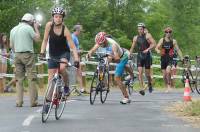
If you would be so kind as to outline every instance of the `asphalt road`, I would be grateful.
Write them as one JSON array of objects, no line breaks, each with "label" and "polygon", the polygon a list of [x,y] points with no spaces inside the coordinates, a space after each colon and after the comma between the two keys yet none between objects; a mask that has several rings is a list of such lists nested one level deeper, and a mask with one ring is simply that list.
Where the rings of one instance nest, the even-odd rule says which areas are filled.
[{"label": "asphalt road", "polygon": [[[0,97],[0,132],[63,132],[129,132],[200,132],[200,128],[194,128],[188,123],[183,121],[179,118],[175,116],[171,113],[166,112],[164,109],[173,102],[182,100],[183,92],[178,92],[168,93],[168,94],[156,91],[151,94],[148,93],[144,96],[139,95],[138,93],[134,93],[131,97],[132,101],[131,104],[123,105],[118,102],[121,100],[121,95],[119,91],[111,91],[105,104],[101,104],[99,100],[99,95],[94,105],[89,105],[89,96],[80,96],[72,97],[70,101],[68,102],[65,110],[63,115],[60,120],[55,120],[53,111],[50,117],[46,123],[41,123],[41,107],[31,108],[29,105],[29,101],[28,97],[25,97],[25,105],[21,108],[15,108],[15,97]],[[42,97],[40,97],[40,102],[42,102]]]}]

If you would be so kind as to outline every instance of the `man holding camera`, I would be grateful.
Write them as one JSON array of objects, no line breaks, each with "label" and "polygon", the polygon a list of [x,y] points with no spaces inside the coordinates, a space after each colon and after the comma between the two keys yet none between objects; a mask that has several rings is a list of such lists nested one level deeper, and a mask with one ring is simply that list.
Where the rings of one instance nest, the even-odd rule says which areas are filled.
[{"label": "man holding camera", "polygon": [[22,107],[23,103],[23,81],[25,78],[25,73],[27,73],[28,83],[30,95],[30,101],[31,107],[35,107],[38,106],[38,101],[37,103],[38,95],[36,85],[37,74],[36,73],[35,60],[33,44],[34,42],[32,41],[39,41],[40,37],[40,34],[38,28],[39,28],[39,24],[35,22],[34,16],[30,13],[26,13],[22,18],[20,23],[11,30],[10,35],[10,45],[13,50],[15,53],[15,63],[16,71],[15,75],[16,79],[16,84],[17,96],[16,107]]}]

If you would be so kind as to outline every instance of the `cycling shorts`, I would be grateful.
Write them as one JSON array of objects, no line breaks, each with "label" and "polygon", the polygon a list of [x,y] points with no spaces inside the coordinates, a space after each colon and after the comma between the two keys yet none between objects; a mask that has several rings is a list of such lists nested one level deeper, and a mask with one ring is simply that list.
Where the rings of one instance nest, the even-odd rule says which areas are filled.
[{"label": "cycling shorts", "polygon": [[140,52],[139,52],[137,56],[137,67],[145,67],[145,69],[150,69],[152,63],[152,59],[150,53],[149,52],[145,54]]},{"label": "cycling shorts", "polygon": [[[64,53],[59,56],[53,56],[49,57],[52,58],[56,60],[59,60],[63,58],[67,59],[69,62],[70,58],[70,52],[65,52],[67,53]],[[48,62],[48,69],[55,69],[59,67],[59,63],[54,61],[55,60],[49,59]]]},{"label": "cycling shorts", "polygon": [[166,56],[161,56],[161,69],[166,69],[168,65],[169,66],[172,66],[173,62],[173,58],[169,56],[164,55]]},{"label": "cycling shorts", "polygon": [[124,53],[120,60],[120,61],[116,66],[115,72],[115,76],[120,77],[122,76],[126,65],[128,62],[128,51],[124,51]]}]

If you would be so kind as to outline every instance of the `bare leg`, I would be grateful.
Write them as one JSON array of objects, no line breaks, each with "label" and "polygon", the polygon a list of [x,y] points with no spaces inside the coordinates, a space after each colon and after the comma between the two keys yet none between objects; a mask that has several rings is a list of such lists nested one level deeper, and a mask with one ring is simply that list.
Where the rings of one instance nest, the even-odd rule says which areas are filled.
[{"label": "bare leg", "polygon": [[167,91],[168,93],[171,89],[171,66],[167,66],[166,70],[166,74],[167,86]]},{"label": "bare leg", "polygon": [[125,98],[129,98],[128,93],[125,86],[122,82],[121,77],[116,76],[115,79],[115,80],[121,91],[124,97]]},{"label": "bare leg", "polygon": [[141,90],[144,90],[143,77],[143,68],[142,67],[138,67],[139,76],[138,74],[139,82]]}]

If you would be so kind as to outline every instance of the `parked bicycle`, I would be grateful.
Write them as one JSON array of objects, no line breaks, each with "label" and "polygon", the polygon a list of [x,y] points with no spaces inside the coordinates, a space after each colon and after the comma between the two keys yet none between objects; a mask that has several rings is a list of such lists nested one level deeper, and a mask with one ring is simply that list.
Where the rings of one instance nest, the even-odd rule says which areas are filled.
[{"label": "parked bicycle", "polygon": [[91,84],[90,91],[90,104],[93,105],[95,101],[96,97],[96,94],[97,96],[100,92],[100,97],[101,103],[104,103],[106,101],[107,97],[108,94],[110,90],[109,87],[109,63],[108,58],[109,54],[100,54],[98,55],[97,56],[98,64],[96,68],[96,72],[95,70]]},{"label": "parked bicycle", "polygon": [[182,74],[182,81],[185,85],[185,80],[188,79],[189,81],[190,88],[192,92],[194,92],[196,88],[196,79],[191,70],[191,61],[189,56],[187,55],[185,55],[183,60],[175,59],[177,60],[181,62],[182,62],[184,68]]},{"label": "parked bicycle", "polygon": [[[54,74],[52,79],[50,80],[47,88],[45,94],[43,103],[42,112],[42,121],[44,124],[47,120],[50,114],[52,109],[54,108],[55,110],[55,116],[56,120],[60,119],[62,115],[65,108],[66,102],[66,96],[64,94],[64,82],[61,75],[60,76],[59,70],[58,68],[55,74]],[[54,61],[60,63],[65,63],[67,62],[59,61],[61,60],[51,59]],[[68,62],[67,67],[72,67],[76,68],[69,63]],[[74,92],[74,88],[72,89],[70,89],[70,95],[73,90]],[[46,62],[46,59],[40,58],[40,60],[45,60]],[[69,97],[68,95],[67,99]]]},{"label": "parked bicycle", "polygon": [[200,94],[200,56],[196,56],[196,60],[195,58],[196,63],[195,68],[196,66],[196,82],[195,85],[196,83],[195,87],[198,94]]}]

